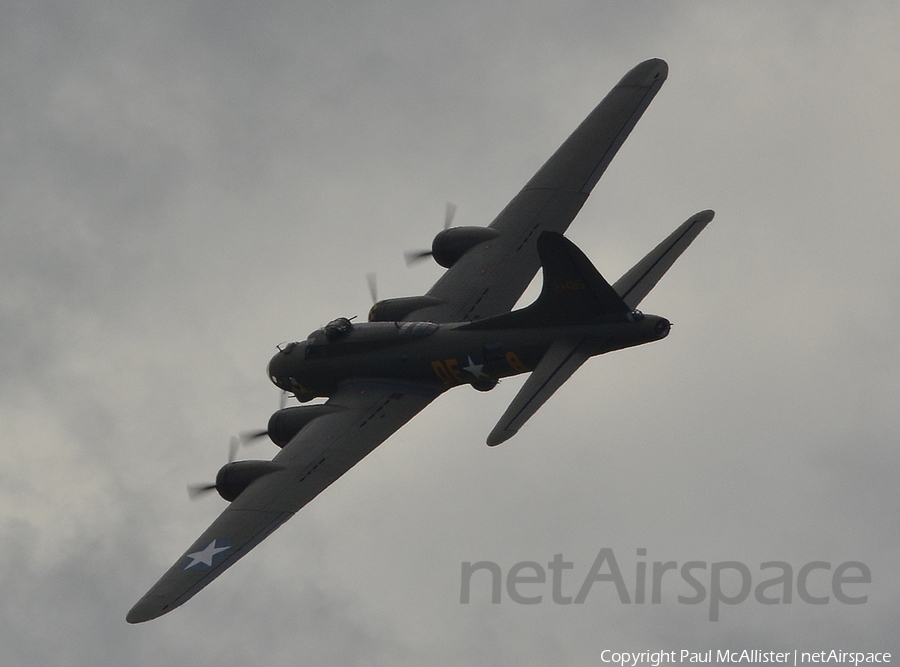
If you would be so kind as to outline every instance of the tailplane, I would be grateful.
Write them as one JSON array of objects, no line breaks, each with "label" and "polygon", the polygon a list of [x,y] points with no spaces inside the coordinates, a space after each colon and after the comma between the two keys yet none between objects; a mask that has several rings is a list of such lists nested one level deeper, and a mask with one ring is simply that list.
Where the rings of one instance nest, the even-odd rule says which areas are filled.
[{"label": "tailplane", "polygon": [[677,259],[714,217],[713,210],[706,210],[696,214],[686,221],[626,273],[612,287],[630,309],[635,309]]},{"label": "tailplane", "polygon": [[594,347],[580,340],[560,339],[553,343],[526,381],[487,438],[486,443],[490,446],[495,446],[513,437],[519,429],[553,394],[585,362],[592,356]]},{"label": "tailplane", "polygon": [[[713,218],[713,211],[703,211],[691,217],[616,282],[611,287],[582,252],[559,233],[543,232],[536,243],[543,271],[543,288],[537,300],[527,308],[466,325],[473,328],[525,327],[587,323],[628,317],[682,253]],[[576,338],[560,338],[554,341],[487,438],[487,445],[495,446],[514,436],[519,429],[596,351],[589,341]]]}]

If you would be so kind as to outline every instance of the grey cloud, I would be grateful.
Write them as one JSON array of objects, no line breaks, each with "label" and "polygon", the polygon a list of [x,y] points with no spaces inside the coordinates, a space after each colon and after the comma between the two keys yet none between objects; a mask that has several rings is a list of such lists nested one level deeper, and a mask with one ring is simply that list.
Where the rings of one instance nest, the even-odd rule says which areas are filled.
[{"label": "grey cloud", "polygon": [[[0,429],[0,611],[5,664],[247,664],[595,663],[598,651],[716,647],[896,649],[896,420],[897,218],[896,9],[888,3],[764,5],[601,3],[416,5],[173,3],[139,6],[7,2],[0,11]],[[676,323],[666,342],[590,361],[515,439],[495,450],[482,440],[515,392],[514,380],[485,395],[460,389],[437,402],[189,605],[150,625],[127,627],[123,614],[221,509],[215,498],[188,505],[184,485],[214,476],[230,434],[264,424],[278,400],[263,371],[275,343],[298,337],[336,315],[366,314],[365,273],[377,270],[382,297],[423,292],[440,273],[435,267],[404,268],[401,251],[429,244],[449,199],[457,203],[459,224],[486,224],[619,77],[647,56],[669,61],[670,78],[569,232],[611,280],[697,209],[716,208],[718,217],[645,303]],[[625,606],[600,590],[582,606],[459,604],[460,562],[493,559],[504,566],[566,554],[583,574],[601,547],[610,547],[632,569],[640,546],[651,560],[714,560],[865,561],[873,571],[872,599],[862,607],[744,604],[726,610],[717,624],[668,595],[661,605]],[[270,458],[270,444],[246,454]]]}]

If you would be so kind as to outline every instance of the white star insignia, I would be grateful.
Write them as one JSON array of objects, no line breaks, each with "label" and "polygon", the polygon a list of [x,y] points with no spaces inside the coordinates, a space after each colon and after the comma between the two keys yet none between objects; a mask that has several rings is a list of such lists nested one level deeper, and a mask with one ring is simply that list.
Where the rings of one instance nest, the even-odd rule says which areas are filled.
[{"label": "white star insignia", "polygon": [[216,540],[214,540],[202,550],[186,555],[186,557],[193,560],[182,569],[186,570],[199,564],[207,566],[211,566],[216,555],[229,549],[230,545],[226,545],[222,547],[216,547]]},{"label": "white star insignia", "polygon": [[482,372],[483,365],[475,365],[470,355],[467,358],[469,365],[462,368],[471,374],[477,379],[482,378],[486,378],[489,376]]}]

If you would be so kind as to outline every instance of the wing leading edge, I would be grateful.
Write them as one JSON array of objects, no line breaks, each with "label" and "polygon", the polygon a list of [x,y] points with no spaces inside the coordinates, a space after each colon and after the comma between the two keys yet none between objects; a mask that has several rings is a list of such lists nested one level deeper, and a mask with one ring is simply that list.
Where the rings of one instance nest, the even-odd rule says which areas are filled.
[{"label": "wing leading edge", "polygon": [[440,300],[441,305],[424,308],[410,314],[404,319],[443,322],[473,321],[509,312],[536,274],[540,264],[535,244],[542,231],[564,232],[582,207],[591,191],[666,79],[669,68],[663,60],[651,59],[630,70],[488,226],[500,232],[500,236],[469,251],[435,283],[427,295]]},{"label": "wing leading edge", "polygon": [[327,402],[345,409],[315,419],[284,447],[274,460],[285,467],[256,480],[229,506],[129,612],[126,618],[129,623],[140,623],[160,616],[183,604],[236,562],[430,403],[437,395],[432,389],[403,383],[356,382],[343,385]]}]

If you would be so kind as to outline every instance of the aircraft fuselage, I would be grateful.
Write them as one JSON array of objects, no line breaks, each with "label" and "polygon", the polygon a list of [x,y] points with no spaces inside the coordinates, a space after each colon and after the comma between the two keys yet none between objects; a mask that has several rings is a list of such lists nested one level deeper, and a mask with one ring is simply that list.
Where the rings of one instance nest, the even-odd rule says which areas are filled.
[{"label": "aircraft fuselage", "polygon": [[665,318],[635,312],[618,321],[560,326],[517,328],[470,328],[468,323],[435,324],[428,322],[375,322],[352,324],[342,318],[314,332],[305,341],[283,345],[269,363],[268,372],[271,381],[281,389],[294,393],[301,402],[331,395],[345,379],[393,379],[432,386],[438,392],[465,383],[482,390],[491,389],[501,378],[532,371],[556,339],[569,339],[590,342],[592,356],[665,338],[671,325]]}]

